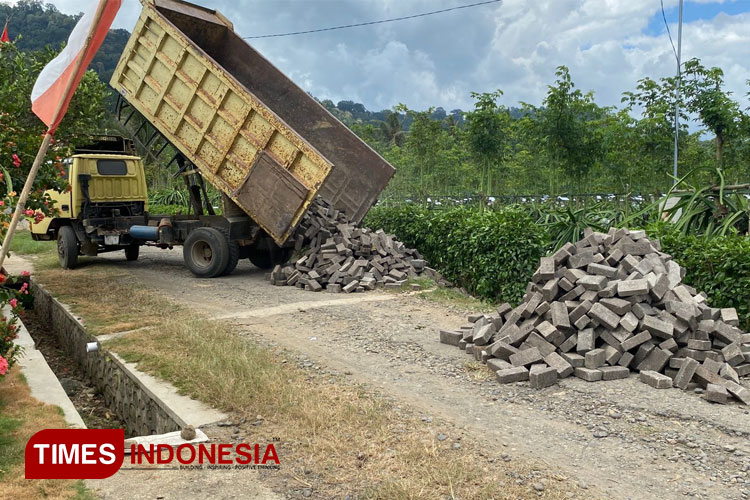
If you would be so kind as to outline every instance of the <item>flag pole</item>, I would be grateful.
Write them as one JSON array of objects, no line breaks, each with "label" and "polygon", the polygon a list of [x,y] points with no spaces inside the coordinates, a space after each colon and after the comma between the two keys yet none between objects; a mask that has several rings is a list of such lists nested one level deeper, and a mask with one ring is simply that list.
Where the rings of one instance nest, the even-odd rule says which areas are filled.
[{"label": "flag pole", "polygon": [[[43,162],[49,148],[53,133],[49,127],[45,133],[37,154],[30,170],[19,198],[7,232],[0,249],[0,272],[3,272],[3,264],[8,253],[9,246],[14,236],[18,222],[24,210],[27,199],[37,174]],[[71,90],[85,58],[86,52],[93,38],[98,23],[103,13],[107,0],[100,0],[90,28],[78,59],[75,64],[74,69],[62,95],[62,99],[58,104],[51,123],[55,124],[68,94]]]}]

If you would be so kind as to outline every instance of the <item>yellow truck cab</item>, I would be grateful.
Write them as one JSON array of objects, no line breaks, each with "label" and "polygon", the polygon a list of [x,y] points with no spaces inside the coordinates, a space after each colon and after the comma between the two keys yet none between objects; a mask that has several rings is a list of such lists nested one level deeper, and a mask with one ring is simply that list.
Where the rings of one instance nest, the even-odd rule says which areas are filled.
[{"label": "yellow truck cab", "polygon": [[106,225],[106,220],[126,216],[142,216],[148,211],[148,197],[143,164],[140,157],[133,154],[132,143],[120,137],[100,137],[89,145],[76,150],[74,155],[65,160],[70,189],[66,192],[48,191],[50,198],[55,201],[54,206],[58,211],[54,217],[46,217],[38,223],[31,223],[31,235],[34,240],[57,240],[61,266],[65,268],[75,267],[79,254],[92,255],[107,251],[124,250],[128,260],[137,260],[140,244],[113,226]]}]

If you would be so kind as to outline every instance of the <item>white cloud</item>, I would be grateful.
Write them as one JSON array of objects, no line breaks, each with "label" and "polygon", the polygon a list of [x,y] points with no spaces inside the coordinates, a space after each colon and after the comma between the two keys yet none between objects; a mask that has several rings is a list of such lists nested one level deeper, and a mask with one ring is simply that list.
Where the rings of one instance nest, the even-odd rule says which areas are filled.
[{"label": "white cloud", "polygon": [[[261,39],[251,41],[264,55],[307,90],[320,98],[349,99],[362,102],[370,109],[389,108],[401,102],[419,110],[432,106],[471,108],[470,91],[504,90],[507,105],[522,101],[540,104],[559,64],[567,65],[578,88],[595,91],[599,103],[618,106],[622,92],[633,89],[642,76],[657,78],[675,73],[675,61],[666,33],[648,34],[647,27],[656,15],[661,16],[658,0],[504,0],[503,3],[389,24],[294,37]],[[220,10],[234,23],[237,33],[254,35],[308,29],[387,18],[460,5],[462,0],[277,0],[272,2],[199,0]],[[744,107],[748,105],[746,80],[750,77],[750,4],[746,13],[686,22],[683,33],[683,59],[698,57],[705,64],[724,68],[727,84]],[[114,25],[131,29],[141,8],[137,0],[126,0]],[[63,12],[74,13],[81,9],[79,0],[51,0]],[[685,2],[686,12],[696,12],[701,3],[723,3],[719,0],[694,0]],[[679,0],[665,0],[665,6],[672,9]]]}]

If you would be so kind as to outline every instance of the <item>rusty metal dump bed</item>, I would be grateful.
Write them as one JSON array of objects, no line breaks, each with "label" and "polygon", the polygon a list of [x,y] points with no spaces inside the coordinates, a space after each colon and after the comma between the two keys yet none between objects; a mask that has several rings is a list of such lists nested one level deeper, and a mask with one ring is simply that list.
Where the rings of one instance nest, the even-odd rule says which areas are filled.
[{"label": "rusty metal dump bed", "polygon": [[279,244],[283,244],[292,233],[317,193],[359,223],[394,173],[394,168],[237,35],[230,22],[218,12],[177,0],[145,0],[141,15],[111,79],[111,85],[147,119],[200,170],[205,179],[229,196]]}]

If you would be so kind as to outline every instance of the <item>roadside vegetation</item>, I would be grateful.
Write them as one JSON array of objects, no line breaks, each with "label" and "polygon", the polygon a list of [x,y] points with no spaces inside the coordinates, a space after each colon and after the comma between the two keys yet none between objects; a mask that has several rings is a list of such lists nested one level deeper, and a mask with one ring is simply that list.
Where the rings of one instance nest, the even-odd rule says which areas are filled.
[{"label": "roadside vegetation", "polygon": [[0,489],[3,498],[31,500],[49,500],[66,499],[89,500],[94,498],[85,488],[82,480],[25,480],[24,475],[24,452],[26,444],[32,435],[42,429],[65,427],[65,423],[59,408],[41,403],[32,397],[25,381],[18,368],[14,368],[4,377],[0,379]]}]

